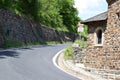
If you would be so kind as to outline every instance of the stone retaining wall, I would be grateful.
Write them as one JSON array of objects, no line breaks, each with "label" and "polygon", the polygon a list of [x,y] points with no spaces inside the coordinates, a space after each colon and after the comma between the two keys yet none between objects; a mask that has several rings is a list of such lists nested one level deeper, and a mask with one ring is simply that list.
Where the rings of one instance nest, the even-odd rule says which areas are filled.
[{"label": "stone retaining wall", "polygon": [[34,34],[32,30],[32,27],[30,23],[27,19],[24,18],[19,16],[20,15],[17,15],[13,12],[7,9],[0,9],[0,27],[4,30],[2,32],[4,33],[5,37],[6,40],[20,42],[32,42],[36,41],[36,36],[35,38]]},{"label": "stone retaining wall", "polygon": [[[50,41],[57,41],[61,42],[62,40],[65,41],[74,41],[76,36],[74,33],[67,32],[59,31],[51,29],[44,25],[41,25],[41,28],[37,23],[37,26],[35,26],[35,32],[37,32],[38,36],[42,38],[43,40]],[[40,32],[41,32],[41,33],[40,34]]]},{"label": "stone retaining wall", "polygon": [[73,47],[73,61],[76,63],[83,63],[84,62],[82,58],[85,56],[86,49],[84,48],[77,47]]},{"label": "stone retaining wall", "polygon": [[75,39],[75,34],[73,33],[65,32],[61,31],[57,31],[47,27],[48,26],[41,25],[38,23],[33,22],[26,17],[23,17],[16,14],[12,11],[7,9],[2,9],[4,8],[0,9],[0,45],[5,43],[5,41],[21,42],[28,43],[33,42],[37,42],[52,41],[60,41],[58,42],[67,41],[71,41]]}]

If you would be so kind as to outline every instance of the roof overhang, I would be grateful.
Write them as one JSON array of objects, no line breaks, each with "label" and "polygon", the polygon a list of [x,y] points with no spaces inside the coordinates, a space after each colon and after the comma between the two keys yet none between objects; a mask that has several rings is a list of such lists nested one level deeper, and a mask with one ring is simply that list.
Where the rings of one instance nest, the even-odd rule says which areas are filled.
[{"label": "roof overhang", "polygon": [[94,22],[98,21],[102,21],[107,20],[108,16],[108,12],[106,10],[106,12],[99,14],[93,17],[86,20],[82,22],[84,24]]}]

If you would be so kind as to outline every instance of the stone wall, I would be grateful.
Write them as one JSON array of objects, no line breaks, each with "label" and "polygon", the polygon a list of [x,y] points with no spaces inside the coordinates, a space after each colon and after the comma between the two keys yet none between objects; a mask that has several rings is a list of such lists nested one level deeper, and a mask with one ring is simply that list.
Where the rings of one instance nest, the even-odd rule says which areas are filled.
[{"label": "stone wall", "polygon": [[0,24],[0,44],[4,44],[4,40],[5,42],[4,37],[3,30]]},{"label": "stone wall", "polygon": [[94,34],[95,34],[97,28],[101,28],[103,30],[103,34],[105,32],[106,28],[107,21],[105,20],[103,21],[99,21],[87,23],[87,24],[89,28],[88,29],[88,33],[87,42],[88,46],[93,47],[95,46],[95,41],[94,43],[95,38]]},{"label": "stone wall", "polygon": [[2,32],[4,33],[5,37],[6,40],[20,42],[32,42],[36,41],[36,38],[32,30],[32,27],[29,21],[29,20],[26,19],[21,17],[18,15],[17,15],[11,11],[6,9],[0,9],[0,27],[4,30]]},{"label": "stone wall", "polygon": [[103,29],[103,33],[105,32],[107,23],[107,20],[104,21],[100,21],[87,23],[88,27],[89,27],[88,30],[87,45],[87,47],[83,48],[77,47],[73,47],[74,53],[74,59],[75,63],[82,63],[87,67],[100,69],[104,68],[104,63],[106,59],[106,57],[104,53],[104,44],[103,46],[99,46],[95,45],[94,39],[95,41],[95,36],[96,32],[95,34],[97,28],[101,28]]},{"label": "stone wall", "polygon": [[96,32],[95,34],[97,28],[102,28],[103,30],[103,35],[106,29],[106,23],[108,22],[104,21],[96,21],[98,22],[94,22],[88,23],[89,26],[88,35],[89,33],[87,41],[88,47],[87,46],[85,57],[83,59],[84,63],[86,67],[96,68],[100,68],[98,69],[103,68],[104,68],[104,61],[105,63],[104,59],[105,61],[104,47],[103,49],[104,45],[100,46],[97,46],[95,43],[95,36]]},{"label": "stone wall", "polygon": [[[108,15],[108,19],[106,23],[106,21],[100,22],[101,21],[93,22],[88,23],[89,27],[89,31],[87,32],[89,32],[88,39],[88,45],[85,57],[83,58],[85,62],[84,63],[86,67],[88,67],[100,69],[105,69],[116,70],[120,70],[120,15],[119,17],[120,11],[120,0],[108,0],[109,4]],[[94,34],[95,30],[98,27],[102,27],[104,30],[104,38],[103,45],[101,46],[95,46],[94,40],[95,38]]]},{"label": "stone wall", "polygon": [[99,28],[103,29],[103,35],[106,29],[106,21],[98,21],[96,22],[91,22],[86,24],[89,25],[88,28],[89,26],[88,31],[88,36],[87,41],[88,47],[86,49],[85,57],[83,57],[83,61],[85,62],[83,62],[86,67],[96,68],[100,68],[104,67],[102,62],[104,62],[105,58],[104,54],[104,50],[103,46],[97,46],[95,43],[95,38],[96,40],[95,36],[96,32],[95,34],[97,28]]},{"label": "stone wall", "polygon": [[36,33],[38,38],[39,38],[46,41],[56,41],[60,42],[65,41],[74,41],[76,36],[74,33],[67,32],[54,30],[50,28],[46,27],[48,26],[37,24],[38,23],[34,23],[34,30]]},{"label": "stone wall", "polygon": [[103,46],[95,46],[93,47],[88,47],[86,53],[85,57],[82,59],[84,59],[84,63],[86,67],[95,68],[100,69],[104,69],[104,63],[106,59],[106,57],[104,53],[104,49]]},{"label": "stone wall", "polygon": [[76,47],[77,46],[72,46],[73,50],[73,59],[74,63],[83,63],[84,62],[82,58],[85,56],[86,48]]},{"label": "stone wall", "polygon": [[117,14],[120,14],[120,0],[117,0],[113,1],[113,0],[109,2],[108,16],[107,27],[107,28],[105,32],[105,45],[104,43],[105,47],[105,53],[107,57],[106,66],[107,69],[120,69],[120,16]]},{"label": "stone wall", "polygon": [[58,42],[67,41],[71,41],[75,39],[75,34],[73,33],[58,31],[52,29],[47,27],[48,26],[41,25],[38,23],[33,22],[26,17],[23,17],[16,14],[12,11],[7,9],[2,9],[4,8],[0,9],[0,45],[5,43],[5,41],[21,42],[27,43],[34,42],[52,41],[60,41]]}]

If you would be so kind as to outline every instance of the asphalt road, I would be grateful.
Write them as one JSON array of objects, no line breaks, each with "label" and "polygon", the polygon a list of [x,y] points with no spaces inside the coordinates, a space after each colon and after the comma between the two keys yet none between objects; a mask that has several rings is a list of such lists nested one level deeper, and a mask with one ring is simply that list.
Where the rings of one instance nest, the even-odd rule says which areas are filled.
[{"label": "asphalt road", "polygon": [[5,50],[0,50],[0,80],[80,80],[76,78],[68,74],[67,74],[60,70],[56,67],[54,65],[52,61],[52,59],[56,53],[67,46],[69,45],[62,45],[58,44],[60,45],[51,45],[37,46],[26,48],[9,49]]}]

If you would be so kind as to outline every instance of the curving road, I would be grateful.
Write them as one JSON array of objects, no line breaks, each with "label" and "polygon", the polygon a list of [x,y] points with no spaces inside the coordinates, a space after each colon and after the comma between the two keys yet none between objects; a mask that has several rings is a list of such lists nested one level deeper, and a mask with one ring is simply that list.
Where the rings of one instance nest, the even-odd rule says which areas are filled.
[{"label": "curving road", "polygon": [[76,78],[67,74],[55,67],[53,63],[52,64],[52,59],[57,52],[64,48],[68,46],[69,45],[62,45],[58,44],[60,45],[51,45],[41,46],[37,46],[26,48],[9,49],[5,50],[0,50],[0,80],[80,80]]}]

